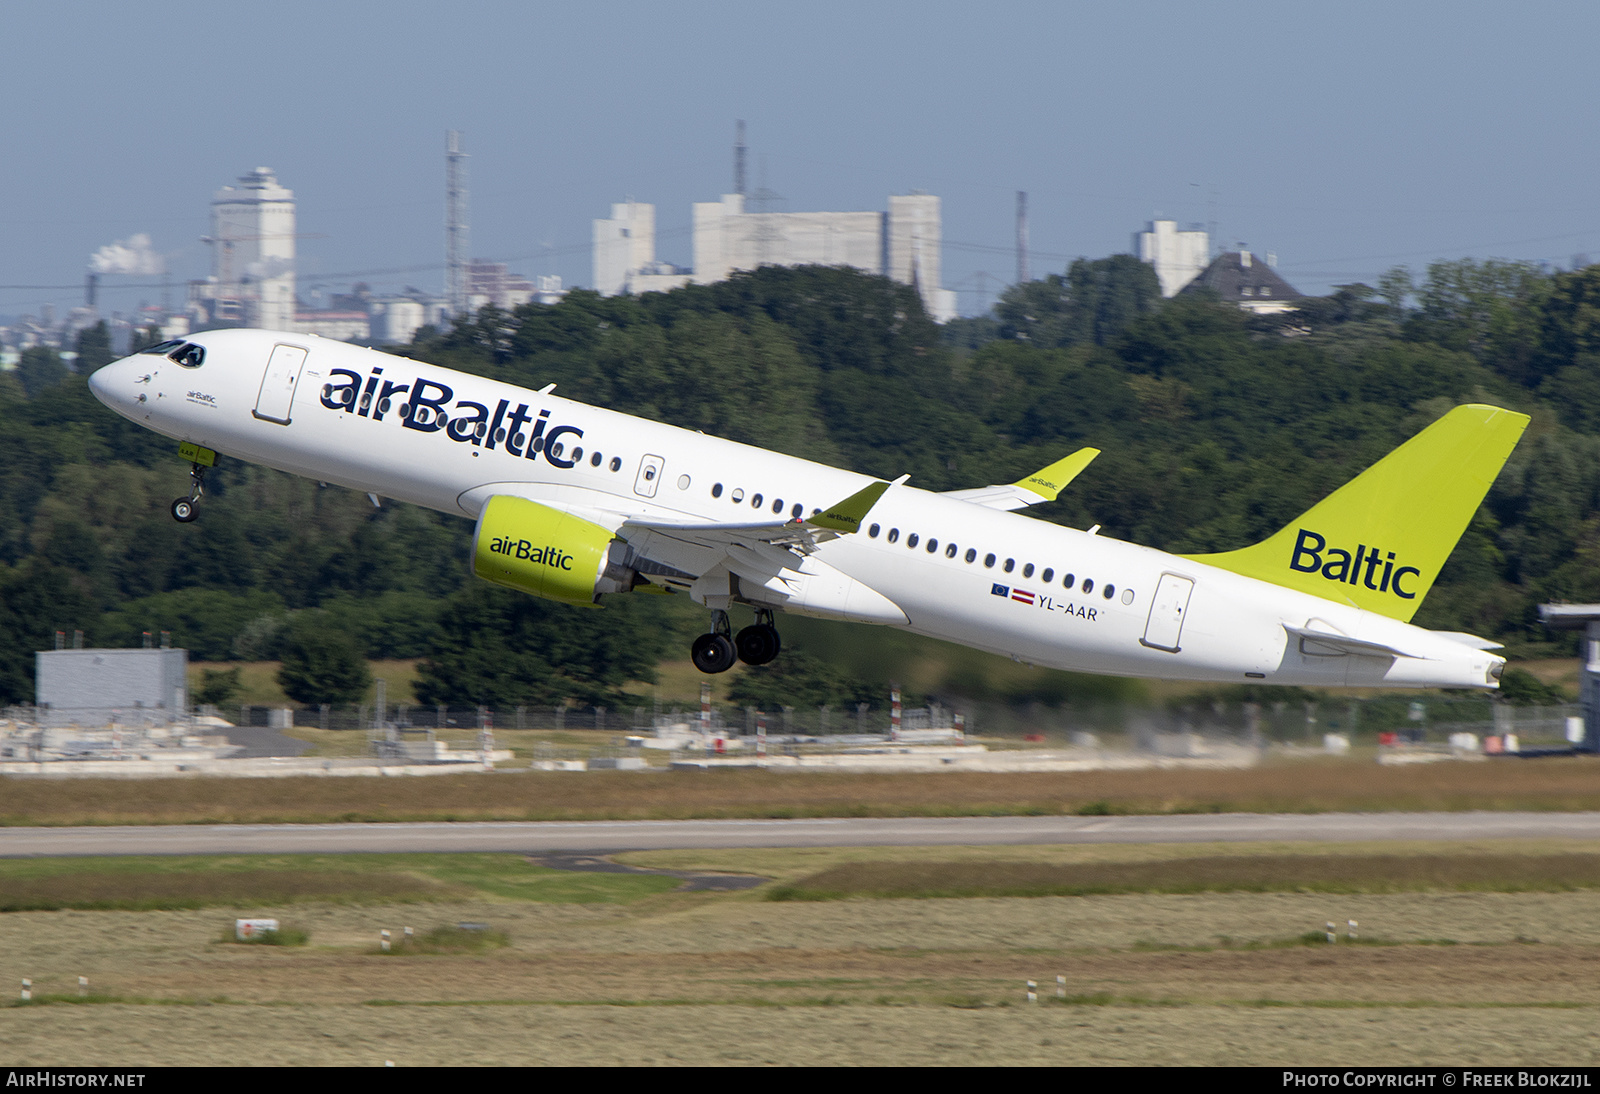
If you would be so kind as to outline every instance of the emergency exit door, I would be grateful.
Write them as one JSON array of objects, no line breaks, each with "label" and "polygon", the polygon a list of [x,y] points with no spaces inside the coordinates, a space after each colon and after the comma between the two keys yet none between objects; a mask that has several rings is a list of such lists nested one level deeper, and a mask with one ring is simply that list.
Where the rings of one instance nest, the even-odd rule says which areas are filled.
[{"label": "emergency exit door", "polygon": [[1179,652],[1181,632],[1194,584],[1192,579],[1169,573],[1161,575],[1153,601],[1145,633],[1140,643],[1146,646],[1175,653]]},{"label": "emergency exit door", "polygon": [[267,364],[254,413],[255,417],[287,425],[290,421],[290,414],[295,391],[308,351],[302,347],[280,344],[275,346]]}]

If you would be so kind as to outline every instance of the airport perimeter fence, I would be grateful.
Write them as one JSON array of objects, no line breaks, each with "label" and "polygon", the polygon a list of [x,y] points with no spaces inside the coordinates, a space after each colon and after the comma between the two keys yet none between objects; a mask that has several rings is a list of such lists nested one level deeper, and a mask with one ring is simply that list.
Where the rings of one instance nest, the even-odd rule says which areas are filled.
[{"label": "airport perimeter fence", "polygon": [[[1115,702],[1050,705],[973,702],[905,709],[899,726],[904,731],[960,728],[989,740],[1086,746],[1104,742],[1144,748],[1158,735],[1184,734],[1244,744],[1322,747],[1324,734],[1343,735],[1355,743],[1373,744],[1381,740],[1444,743],[1455,733],[1517,735],[1524,746],[1560,746],[1568,740],[1569,720],[1580,713],[1577,705],[1518,706],[1487,696],[1382,696],[1356,699],[1330,698],[1252,702],[1231,701]],[[251,705],[217,712],[240,725],[358,730],[387,729],[445,731],[511,730],[590,731],[624,735],[645,735],[678,727],[734,736],[752,736],[761,725],[771,737],[832,737],[887,734],[892,726],[889,709],[833,706],[768,710],[713,703],[705,724],[697,707],[475,707],[367,704],[352,706],[286,708]]]}]

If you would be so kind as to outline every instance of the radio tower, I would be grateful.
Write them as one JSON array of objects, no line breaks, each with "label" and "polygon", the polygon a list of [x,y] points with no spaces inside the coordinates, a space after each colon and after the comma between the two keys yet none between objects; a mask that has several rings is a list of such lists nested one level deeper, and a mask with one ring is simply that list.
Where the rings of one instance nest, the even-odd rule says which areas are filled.
[{"label": "radio tower", "polygon": [[744,120],[737,120],[736,125],[736,142],[734,148],[734,192],[742,196],[747,193],[746,174],[746,158],[745,125]]},{"label": "radio tower", "polygon": [[1016,282],[1021,284],[1031,280],[1029,267],[1027,209],[1027,192],[1018,190],[1016,205]]},{"label": "radio tower", "polygon": [[466,154],[460,149],[460,131],[448,131],[446,155],[446,253],[447,273],[446,296],[452,318],[465,317],[467,310],[466,257],[469,245],[468,194],[466,183]]}]

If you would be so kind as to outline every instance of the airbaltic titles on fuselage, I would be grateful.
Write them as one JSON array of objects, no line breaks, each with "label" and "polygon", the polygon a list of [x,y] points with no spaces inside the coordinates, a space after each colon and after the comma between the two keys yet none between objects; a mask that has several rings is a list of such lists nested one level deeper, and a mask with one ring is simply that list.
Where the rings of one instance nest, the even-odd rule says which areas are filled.
[{"label": "airbaltic titles on fuselage", "polygon": [[[561,437],[583,438],[583,429],[569,425],[549,426],[549,410],[541,410],[531,417],[526,402],[513,407],[508,399],[500,399],[492,414],[486,404],[467,399],[457,400],[448,411],[445,406],[456,397],[452,387],[420,376],[410,385],[382,379],[382,368],[374,368],[366,378],[352,370],[336,367],[330,374],[346,382],[325,384],[320,394],[323,407],[380,422],[389,408],[391,397],[410,394],[400,408],[401,426],[426,433],[444,432],[451,440],[492,451],[499,445],[514,456],[537,460],[542,455],[553,467],[566,468],[574,467],[577,459],[568,457]],[[525,434],[522,429],[526,424],[533,427]]]}]

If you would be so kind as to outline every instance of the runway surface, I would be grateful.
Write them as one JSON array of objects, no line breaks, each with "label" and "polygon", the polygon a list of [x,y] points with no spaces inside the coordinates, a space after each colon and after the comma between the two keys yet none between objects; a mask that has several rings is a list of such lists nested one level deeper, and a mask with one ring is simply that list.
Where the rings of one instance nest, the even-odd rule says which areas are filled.
[{"label": "runway surface", "polygon": [[1536,839],[1547,838],[1600,839],[1600,813],[1472,813],[1396,814],[1223,814],[1109,817],[992,817],[869,819],[438,823],[0,828],[0,857],[136,854],[414,852],[517,852],[835,846],[1017,845],[1035,844]]}]

